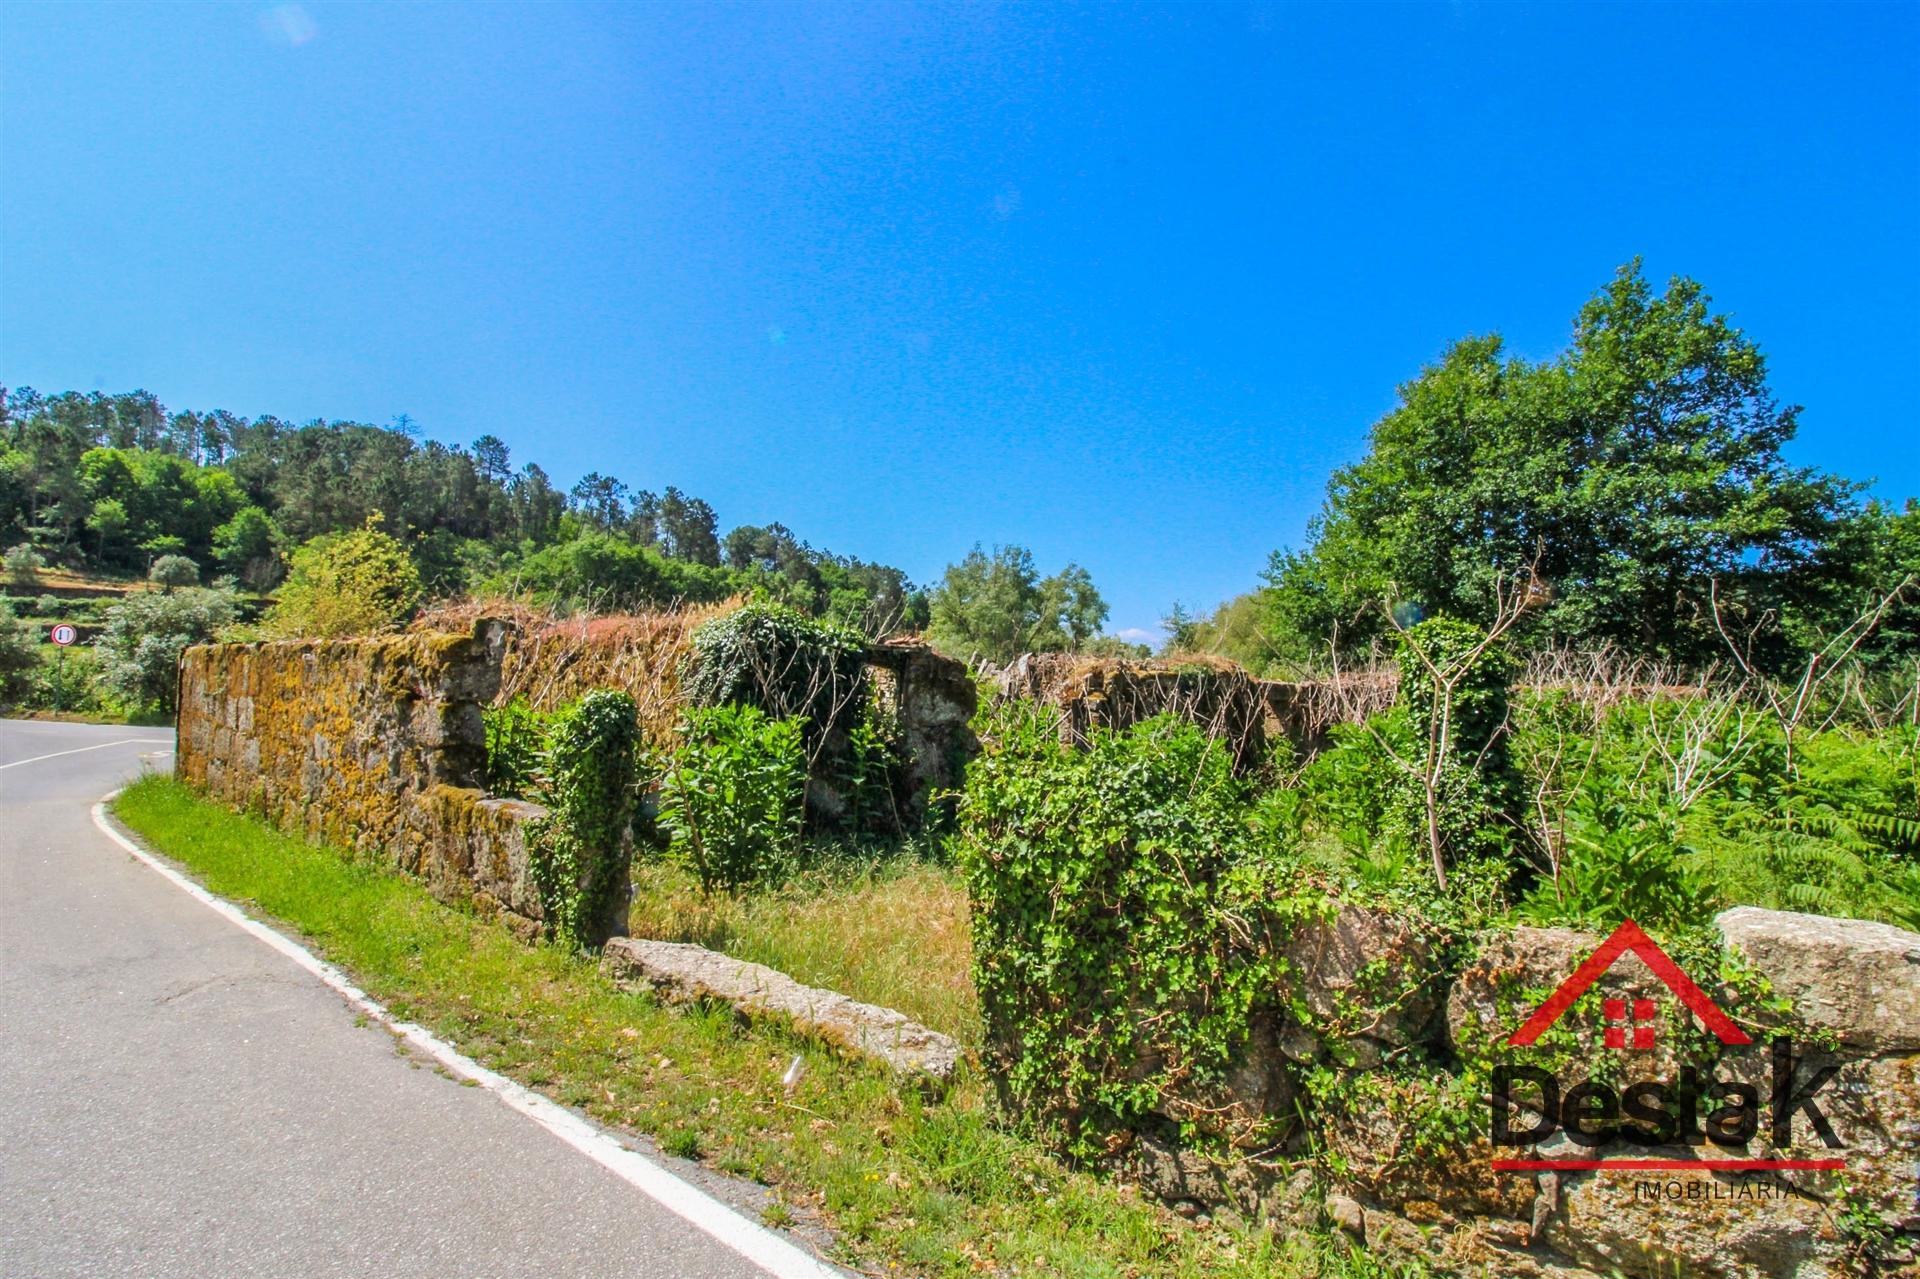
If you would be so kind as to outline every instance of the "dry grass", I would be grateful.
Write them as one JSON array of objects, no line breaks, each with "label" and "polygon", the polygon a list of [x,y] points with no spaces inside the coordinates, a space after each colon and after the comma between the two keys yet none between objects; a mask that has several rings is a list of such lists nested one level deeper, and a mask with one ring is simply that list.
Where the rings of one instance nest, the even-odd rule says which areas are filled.
[{"label": "dry grass", "polygon": [[678,690],[682,660],[690,648],[692,632],[705,622],[738,608],[744,600],[736,598],[714,604],[672,608],[639,614],[566,617],[506,599],[480,599],[444,603],[422,614],[413,624],[413,629],[467,631],[479,617],[498,617],[514,622],[516,632],[505,654],[497,703],[523,698],[536,710],[554,710],[600,688],[627,692],[635,701],[643,734],[656,746],[670,745],[682,703]]},{"label": "dry grass", "polygon": [[783,971],[801,981],[895,1009],[972,1047],[979,1043],[979,1017],[970,974],[971,955],[968,906],[964,890],[951,870],[921,859],[903,856],[879,861],[842,861],[801,875],[779,890],[742,896],[702,895],[691,874],[656,861],[637,864],[630,930],[636,936],[695,943]]}]

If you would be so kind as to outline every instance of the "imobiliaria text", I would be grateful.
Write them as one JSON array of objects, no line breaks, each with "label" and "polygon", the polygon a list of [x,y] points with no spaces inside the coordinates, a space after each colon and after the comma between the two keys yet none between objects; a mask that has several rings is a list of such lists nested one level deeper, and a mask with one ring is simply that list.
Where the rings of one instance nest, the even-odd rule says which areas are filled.
[{"label": "imobiliaria text", "polygon": [[[1810,1171],[1844,1169],[1844,1155],[1809,1158],[1753,1157],[1744,1152],[1764,1131],[1769,1147],[1780,1152],[1793,1146],[1797,1121],[1830,1152],[1843,1148],[1818,1101],[1840,1064],[1809,1065],[1797,1053],[1791,1038],[1777,1038],[1770,1044],[1770,1078],[1763,1082],[1718,1078],[1712,1070],[1681,1064],[1672,1078],[1647,1078],[1617,1086],[1589,1078],[1565,1088],[1554,1074],[1536,1066],[1502,1063],[1492,1072],[1491,1131],[1495,1171]],[[1726,1045],[1750,1045],[1753,1041],[1631,920],[1622,923],[1506,1041],[1509,1048],[1529,1047],[1625,954],[1635,953],[1706,1030]],[[1656,1046],[1658,1007],[1651,999],[1605,998],[1603,1051],[1645,1054]],[[1582,1151],[1570,1157],[1506,1158],[1501,1150],[1551,1143],[1557,1132]],[[1677,1146],[1700,1148],[1688,1158],[1635,1155],[1634,1150]]]}]

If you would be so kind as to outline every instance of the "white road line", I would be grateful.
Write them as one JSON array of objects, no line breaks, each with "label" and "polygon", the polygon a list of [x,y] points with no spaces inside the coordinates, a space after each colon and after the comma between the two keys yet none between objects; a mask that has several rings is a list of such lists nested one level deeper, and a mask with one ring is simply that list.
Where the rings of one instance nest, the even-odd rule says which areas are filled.
[{"label": "white road line", "polygon": [[119,793],[116,789],[91,807],[94,824],[118,845],[174,885],[315,976],[354,1006],[459,1076],[471,1080],[675,1214],[778,1279],[846,1279],[844,1274],[620,1143],[611,1133],[519,1084],[480,1065],[417,1024],[396,1020],[383,1005],[355,986],[345,972],[164,864],[115,828],[104,807]]},{"label": "white road line", "polygon": [[41,755],[0,765],[0,770],[17,767],[54,758],[127,744],[140,743],[171,745],[171,739],[120,739],[120,740]]}]

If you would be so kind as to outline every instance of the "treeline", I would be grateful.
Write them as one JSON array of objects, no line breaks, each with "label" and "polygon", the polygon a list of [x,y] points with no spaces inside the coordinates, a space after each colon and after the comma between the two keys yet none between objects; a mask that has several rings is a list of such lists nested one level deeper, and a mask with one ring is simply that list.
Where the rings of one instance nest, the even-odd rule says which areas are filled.
[{"label": "treeline", "polygon": [[[1658,294],[1634,261],[1583,306],[1566,351],[1539,364],[1510,354],[1497,335],[1463,338],[1399,391],[1399,404],[1372,427],[1368,456],[1334,474],[1304,549],[1274,552],[1260,588],[1199,619],[1177,606],[1165,621],[1174,648],[1231,655],[1258,671],[1324,669],[1336,660],[1356,661],[1424,617],[1448,616],[1489,626],[1520,591],[1525,614],[1510,636],[1520,645],[1600,649],[1692,669],[1733,660],[1734,649],[1775,667],[1822,646],[1920,575],[1920,508],[1910,498],[1900,510],[1861,500],[1862,485],[1784,459],[1802,410],[1776,401],[1759,346],[1711,306],[1700,284],[1678,277]],[[1864,647],[1883,667],[1920,657],[1920,601],[1911,586],[1888,604]]]},{"label": "treeline", "polygon": [[164,556],[187,556],[210,575],[230,575],[257,592],[277,586],[290,549],[318,537],[380,523],[407,546],[431,595],[504,590],[561,605],[624,608],[753,593],[873,631],[926,623],[926,598],[899,569],[814,549],[781,524],[738,527],[722,536],[712,506],[673,487],[640,492],[596,471],[563,492],[537,463],[515,467],[506,443],[487,434],[466,448],[418,438],[410,426],[317,421],[298,426],[270,416],[247,419],[224,412],[171,412],[148,392],[45,395],[22,387],[0,395],[0,546],[21,547],[45,563],[112,573],[144,572]]}]

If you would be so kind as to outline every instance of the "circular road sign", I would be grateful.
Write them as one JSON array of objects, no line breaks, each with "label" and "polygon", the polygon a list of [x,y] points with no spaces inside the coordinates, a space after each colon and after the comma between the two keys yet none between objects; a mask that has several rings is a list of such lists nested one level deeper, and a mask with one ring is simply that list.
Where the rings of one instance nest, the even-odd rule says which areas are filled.
[{"label": "circular road sign", "polygon": [[73,645],[77,638],[77,630],[72,624],[60,623],[51,628],[51,639],[54,644],[61,646]]}]

